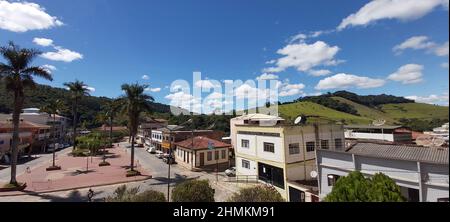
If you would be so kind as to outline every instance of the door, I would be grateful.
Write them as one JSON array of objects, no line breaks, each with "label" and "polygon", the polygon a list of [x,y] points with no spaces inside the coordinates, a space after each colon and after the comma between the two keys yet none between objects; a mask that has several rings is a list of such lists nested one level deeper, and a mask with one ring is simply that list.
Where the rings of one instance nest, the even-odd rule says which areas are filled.
[{"label": "door", "polygon": [[305,192],[299,190],[291,187],[289,187],[289,201],[292,202],[305,202]]},{"label": "door", "polygon": [[205,156],[203,152],[201,153],[200,154],[200,167],[204,166],[204,160]]}]

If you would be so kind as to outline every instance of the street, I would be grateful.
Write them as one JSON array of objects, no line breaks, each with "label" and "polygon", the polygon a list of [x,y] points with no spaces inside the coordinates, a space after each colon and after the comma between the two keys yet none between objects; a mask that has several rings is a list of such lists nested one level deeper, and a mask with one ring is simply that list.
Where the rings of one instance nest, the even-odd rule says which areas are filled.
[{"label": "street", "polygon": [[[144,168],[149,171],[153,178],[145,181],[126,183],[127,187],[139,187],[140,192],[151,189],[162,192],[167,196],[168,172],[168,164],[164,163],[161,159],[156,158],[155,155],[149,153],[143,148],[135,148],[135,155],[136,163],[139,163]],[[171,189],[177,184],[187,179],[206,179],[210,181],[210,184],[215,191],[215,197],[216,201],[226,201],[228,197],[238,190],[240,186],[225,181],[227,176],[222,172],[219,173],[219,181],[216,182],[216,173],[196,172],[192,172],[175,164],[171,166]],[[81,202],[88,201],[87,195],[89,188],[85,189],[36,194],[0,197],[0,202]],[[113,185],[98,187],[93,187],[94,194],[93,201],[102,201],[107,197],[113,194],[116,188],[124,184]],[[18,174],[26,170],[26,167],[35,167],[46,163],[51,160],[51,155],[44,154],[39,158],[24,165],[18,167]],[[0,180],[7,182],[9,178],[10,169],[8,168],[0,171]],[[120,143],[120,149],[126,149],[128,154],[131,148],[125,148],[129,143]],[[72,149],[69,148],[59,152],[68,152]]]}]

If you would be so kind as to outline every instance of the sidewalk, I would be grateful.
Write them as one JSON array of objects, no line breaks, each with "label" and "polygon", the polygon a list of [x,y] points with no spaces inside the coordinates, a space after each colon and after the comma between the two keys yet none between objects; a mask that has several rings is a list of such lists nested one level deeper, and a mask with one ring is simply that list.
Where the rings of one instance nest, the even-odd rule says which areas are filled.
[{"label": "sidewalk", "polygon": [[[130,157],[120,148],[115,149],[110,149],[111,158],[106,159],[112,166],[100,167],[97,165],[104,160],[100,157],[89,158],[85,157],[72,157],[67,154],[69,153],[61,154],[55,164],[62,167],[63,170],[46,172],[46,168],[51,165],[51,161],[45,161],[41,164],[30,171],[20,174],[17,179],[21,182],[26,182],[28,186],[24,192],[10,192],[0,193],[0,196],[13,195],[25,195],[28,193],[39,193],[59,191],[109,185],[123,183],[146,180],[151,178],[149,172],[144,169],[139,165],[135,166],[142,174],[142,176],[126,177],[126,171],[129,165]],[[86,167],[88,163],[89,170],[86,173]]]}]

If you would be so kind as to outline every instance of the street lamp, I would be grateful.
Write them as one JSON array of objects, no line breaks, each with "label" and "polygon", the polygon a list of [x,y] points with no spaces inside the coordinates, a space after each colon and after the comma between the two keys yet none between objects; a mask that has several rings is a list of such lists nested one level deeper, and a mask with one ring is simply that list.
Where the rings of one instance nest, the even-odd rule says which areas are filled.
[{"label": "street lamp", "polygon": [[[167,199],[169,203],[170,201],[170,188],[171,178],[170,173],[172,157],[172,132],[178,128],[176,128],[172,129],[168,127],[163,127],[168,130],[169,130],[169,149],[168,166],[168,175],[167,192]],[[194,120],[190,119],[185,122],[179,125],[180,126],[182,126],[189,123],[192,123],[193,121]]]}]

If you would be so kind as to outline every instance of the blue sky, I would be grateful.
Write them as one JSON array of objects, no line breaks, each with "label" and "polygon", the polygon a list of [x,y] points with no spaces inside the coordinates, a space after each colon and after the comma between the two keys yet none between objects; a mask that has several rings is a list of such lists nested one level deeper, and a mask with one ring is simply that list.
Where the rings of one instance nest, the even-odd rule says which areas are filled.
[{"label": "blue sky", "polygon": [[[423,102],[448,105],[449,78],[448,61],[448,0],[431,0],[423,5],[421,0],[337,1],[274,1],[262,0],[236,1],[202,1],[94,0],[61,1],[53,0],[30,0],[34,5],[25,2],[0,0],[0,44],[5,45],[10,39],[23,47],[35,47],[44,52],[61,52],[36,59],[35,64],[40,65],[48,64],[55,67],[53,82],[38,81],[61,88],[64,82],[80,79],[95,89],[92,95],[114,97],[121,94],[120,85],[124,83],[148,83],[154,92],[148,91],[160,102],[170,104],[170,84],[177,79],[192,81],[192,73],[199,70],[204,77],[221,81],[228,79],[254,80],[264,73],[282,82],[280,90],[285,92],[280,101],[290,101],[301,96],[335,91],[344,89],[362,94],[373,94],[386,93],[413,98]],[[53,43],[47,46],[42,40],[39,45],[32,42],[36,38],[52,39]],[[27,17],[34,9],[42,13],[40,17]],[[311,36],[316,31],[324,32],[315,37]],[[143,75],[148,75],[148,80],[141,79]],[[322,76],[314,76],[319,70]]]}]

